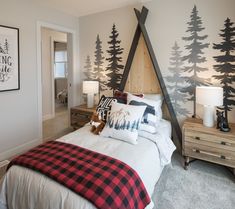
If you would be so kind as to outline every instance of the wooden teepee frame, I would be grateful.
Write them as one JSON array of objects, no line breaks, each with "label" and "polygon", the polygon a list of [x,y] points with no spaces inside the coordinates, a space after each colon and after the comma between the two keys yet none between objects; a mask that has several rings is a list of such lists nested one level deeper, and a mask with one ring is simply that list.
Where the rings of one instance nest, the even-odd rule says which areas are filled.
[{"label": "wooden teepee frame", "polygon": [[156,75],[166,104],[170,115],[174,133],[178,139],[178,140],[181,146],[182,142],[182,132],[180,127],[174,110],[168,93],[161,73],[155,54],[146,29],[145,24],[144,26],[147,17],[148,11],[147,7],[143,7],[141,11],[134,9],[138,22],[138,23],[134,36],[132,43],[127,60],[124,70],[123,76],[120,85],[119,90],[123,91],[125,87],[131,67],[137,47],[141,34],[142,34],[149,53],[154,69]]}]

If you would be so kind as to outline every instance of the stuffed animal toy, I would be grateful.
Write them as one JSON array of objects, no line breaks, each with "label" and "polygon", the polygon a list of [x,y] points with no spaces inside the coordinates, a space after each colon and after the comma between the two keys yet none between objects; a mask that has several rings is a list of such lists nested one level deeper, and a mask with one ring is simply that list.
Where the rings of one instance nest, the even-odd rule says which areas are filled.
[{"label": "stuffed animal toy", "polygon": [[105,125],[105,124],[100,118],[99,114],[96,112],[94,112],[91,118],[90,124],[92,125],[91,132],[97,135],[99,135],[101,131],[102,131]]}]

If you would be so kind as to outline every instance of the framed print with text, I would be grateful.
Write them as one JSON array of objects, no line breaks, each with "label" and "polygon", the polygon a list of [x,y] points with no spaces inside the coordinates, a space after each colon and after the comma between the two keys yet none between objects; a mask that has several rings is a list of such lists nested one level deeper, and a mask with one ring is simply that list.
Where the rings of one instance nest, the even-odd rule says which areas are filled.
[{"label": "framed print with text", "polygon": [[20,29],[11,27],[5,26],[0,25],[0,92],[5,91],[19,90],[20,88],[20,75],[19,50],[19,30]]}]

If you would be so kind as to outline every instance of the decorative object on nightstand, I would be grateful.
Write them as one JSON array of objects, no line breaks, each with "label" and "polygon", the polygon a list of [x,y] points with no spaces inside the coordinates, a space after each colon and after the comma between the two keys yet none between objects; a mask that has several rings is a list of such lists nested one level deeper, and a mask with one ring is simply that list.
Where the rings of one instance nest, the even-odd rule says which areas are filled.
[{"label": "decorative object on nightstand", "polygon": [[224,111],[222,111],[216,110],[217,120],[217,124],[216,128],[219,129],[221,130],[219,131],[227,132],[231,131],[230,130],[227,120],[224,116]]},{"label": "decorative object on nightstand", "polygon": [[79,105],[81,106],[72,107],[70,111],[70,123],[71,125],[74,129],[75,130],[82,127],[83,126],[87,123],[90,122],[91,117],[94,112],[95,112],[95,108],[87,108],[87,106],[85,105]]},{"label": "decorative object on nightstand", "polygon": [[83,93],[86,94],[87,94],[87,108],[93,108],[94,106],[94,94],[100,93],[99,92],[99,82],[97,81],[83,81]]},{"label": "decorative object on nightstand", "polygon": [[202,120],[198,119],[194,119],[190,118],[185,121],[183,125],[182,153],[185,159],[184,166],[186,170],[188,166],[191,159],[199,159],[219,164],[229,167],[233,169],[233,173],[235,174],[235,124],[230,124],[231,128],[231,132],[222,132],[215,128],[206,127],[202,124]]},{"label": "decorative object on nightstand", "polygon": [[196,102],[199,104],[204,105],[203,124],[204,126],[209,127],[213,127],[214,125],[214,112],[215,106],[219,106],[223,105],[223,88],[219,87],[214,87],[202,86],[200,87],[196,87]]}]

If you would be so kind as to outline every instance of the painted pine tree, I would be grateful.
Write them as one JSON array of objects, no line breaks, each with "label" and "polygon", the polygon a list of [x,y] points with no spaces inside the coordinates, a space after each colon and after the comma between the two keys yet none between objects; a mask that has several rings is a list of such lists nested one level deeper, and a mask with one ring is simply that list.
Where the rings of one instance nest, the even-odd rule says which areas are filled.
[{"label": "painted pine tree", "polygon": [[124,67],[121,63],[122,63],[122,58],[121,56],[123,52],[123,47],[122,49],[120,45],[121,41],[122,40],[118,40],[119,33],[118,32],[116,28],[115,24],[113,24],[111,35],[110,36],[109,35],[110,41],[108,41],[109,46],[109,50],[106,51],[108,52],[109,56],[110,57],[105,59],[108,60],[109,63],[106,69],[108,78],[107,86],[112,90],[118,89],[119,85],[121,81],[122,76]]},{"label": "painted pine tree", "polygon": [[95,76],[93,72],[91,62],[90,57],[91,56],[87,55],[84,68],[84,72],[83,72],[85,76],[85,80],[95,80]]},{"label": "painted pine tree", "polygon": [[203,31],[205,29],[202,25],[202,21],[200,16],[198,16],[198,12],[196,6],[194,6],[190,17],[190,21],[186,24],[188,24],[188,29],[185,31],[191,34],[187,37],[186,37],[181,38],[185,41],[190,42],[189,44],[184,47],[189,51],[188,55],[184,56],[182,60],[188,62],[188,66],[184,67],[184,72],[187,72],[188,74],[189,75],[185,76],[185,81],[189,84],[185,87],[181,89],[181,92],[186,94],[187,96],[187,100],[193,102],[193,117],[195,117],[196,113],[196,111],[195,90],[196,86],[208,85],[209,83],[209,79],[207,79],[203,78],[198,75],[200,72],[204,72],[208,70],[207,68],[200,67],[200,64],[206,62],[206,58],[203,56],[204,52],[202,50],[209,47],[209,43],[203,43],[202,41],[206,39],[209,36],[205,35],[199,35],[199,33]]},{"label": "painted pine tree", "polygon": [[176,41],[174,45],[172,48],[172,56],[170,59],[170,63],[171,67],[168,68],[172,75],[166,76],[165,78],[167,82],[168,82],[167,87],[170,91],[170,96],[172,103],[173,106],[178,117],[179,116],[186,116],[191,113],[187,110],[187,109],[183,107],[182,103],[185,103],[186,101],[185,95],[184,94],[180,92],[181,88],[182,88],[185,81],[181,74],[182,74],[183,70],[183,63],[180,48],[177,43]]},{"label": "painted pine tree", "polygon": [[105,71],[102,66],[104,62],[102,61],[104,60],[102,48],[102,43],[99,37],[99,35],[97,35],[96,42],[95,58],[94,65],[94,71],[93,71],[95,78],[95,80],[99,81],[100,91],[103,91],[107,89],[106,86],[106,80]]},{"label": "painted pine tree", "polygon": [[224,91],[223,108],[220,108],[225,111],[225,115],[226,121],[228,118],[228,111],[231,111],[233,105],[235,105],[235,89],[233,85],[234,82],[235,84],[235,64],[234,66],[235,59],[235,55],[231,53],[234,52],[235,48],[235,27],[233,27],[234,22],[231,22],[229,18],[226,18],[224,26],[226,27],[220,31],[223,32],[219,34],[223,41],[219,44],[213,44],[213,48],[220,51],[222,55],[214,56],[215,61],[219,64],[214,65],[214,70],[220,74],[212,76],[219,81],[222,86]]}]

